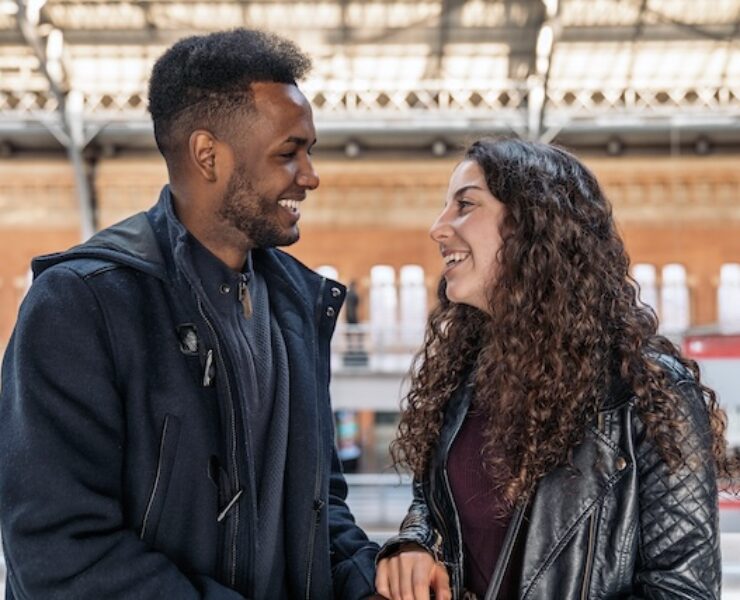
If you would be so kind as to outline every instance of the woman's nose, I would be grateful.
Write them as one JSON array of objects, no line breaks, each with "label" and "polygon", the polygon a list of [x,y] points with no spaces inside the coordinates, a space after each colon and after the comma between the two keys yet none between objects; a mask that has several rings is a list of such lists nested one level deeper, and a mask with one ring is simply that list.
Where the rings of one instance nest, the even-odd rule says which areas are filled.
[{"label": "woman's nose", "polygon": [[432,225],[429,231],[430,236],[434,241],[439,243],[449,238],[452,232],[452,229],[446,217],[446,211],[443,211],[437,218]]}]

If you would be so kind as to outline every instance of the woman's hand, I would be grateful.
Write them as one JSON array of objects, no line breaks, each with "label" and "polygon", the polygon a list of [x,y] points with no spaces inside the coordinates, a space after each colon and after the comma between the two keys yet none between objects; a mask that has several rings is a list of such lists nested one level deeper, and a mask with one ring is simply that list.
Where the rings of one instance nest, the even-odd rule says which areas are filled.
[{"label": "woman's hand", "polygon": [[430,600],[430,590],[434,591],[436,600],[451,600],[451,592],[448,573],[444,565],[436,561],[431,554],[416,544],[406,544],[401,547],[399,552],[379,561],[377,568],[376,581],[376,591],[390,600]]}]

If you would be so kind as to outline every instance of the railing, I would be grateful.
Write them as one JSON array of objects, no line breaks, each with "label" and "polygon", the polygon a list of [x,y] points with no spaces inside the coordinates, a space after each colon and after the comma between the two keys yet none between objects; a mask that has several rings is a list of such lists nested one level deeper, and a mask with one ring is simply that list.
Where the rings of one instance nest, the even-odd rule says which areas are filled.
[{"label": "railing", "polygon": [[412,498],[411,481],[410,476],[393,473],[381,474],[349,474],[345,475],[349,488],[348,503],[358,523],[373,541],[381,543],[396,533],[400,524],[407,512]]},{"label": "railing", "polygon": [[[408,117],[436,123],[454,117],[464,120],[459,127],[470,127],[469,119],[483,119],[487,122],[516,127],[525,125],[528,93],[521,83],[513,81],[505,87],[495,88],[481,84],[441,80],[419,82],[405,86],[388,82],[349,85],[331,81],[308,82],[303,88],[312,104],[319,122],[349,128],[350,124],[341,124],[350,115],[368,120],[402,120],[408,126]],[[601,119],[605,116],[617,117],[676,117],[676,111],[684,111],[693,118],[719,119],[736,117],[740,103],[737,92],[729,86],[715,85],[701,86],[686,84],[676,86],[593,88],[578,87],[574,85],[552,85],[547,96],[548,124],[555,125],[573,120],[582,123],[590,119]],[[136,89],[112,86],[107,90],[83,90],[85,119],[149,123],[145,85],[144,80]],[[56,110],[57,102],[52,93],[32,81],[0,89],[0,113],[34,119]],[[455,129],[454,118],[447,127]]]},{"label": "railing", "polygon": [[365,370],[373,372],[383,372],[404,373],[408,372],[413,356],[422,344],[423,331],[417,328],[409,328],[393,323],[375,326],[370,323],[347,324],[341,322],[337,327],[333,340],[332,350],[333,354],[332,367],[337,370]]}]

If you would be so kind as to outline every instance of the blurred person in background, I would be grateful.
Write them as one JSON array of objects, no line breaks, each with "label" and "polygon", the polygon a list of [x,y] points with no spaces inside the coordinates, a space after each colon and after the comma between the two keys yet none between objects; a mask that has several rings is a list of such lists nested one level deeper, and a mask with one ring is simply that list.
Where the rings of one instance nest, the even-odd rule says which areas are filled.
[{"label": "blurred person in background", "polygon": [[155,63],[148,100],[157,144],[167,164],[170,179],[154,208],[99,233],[79,247],[33,261],[35,280],[24,302],[4,361],[0,407],[0,516],[8,573],[7,598],[281,600],[296,598],[360,600],[372,596],[376,547],[356,525],[345,503],[347,490],[335,451],[329,393],[329,344],[345,291],[339,284],[323,279],[275,247],[295,243],[303,199],[320,184],[309,155],[316,140],[311,108],[295,83],[310,69],[310,60],[290,41],[264,33],[242,29],[180,40]]},{"label": "blurred person in background", "polygon": [[696,363],[683,357],[669,340],[657,334],[656,315],[638,300],[638,292],[628,273],[629,261],[608,202],[593,175],[575,157],[556,147],[511,139],[485,139],[472,144],[452,174],[444,208],[430,230],[444,261],[438,306],[432,311],[392,450],[395,463],[414,472],[414,499],[399,533],[381,548],[376,584],[378,591],[392,600],[429,599],[431,588],[439,599],[508,599],[664,598],[719,599],[721,578],[717,480],[735,469],[725,455],[724,418],[712,390],[702,384]]}]

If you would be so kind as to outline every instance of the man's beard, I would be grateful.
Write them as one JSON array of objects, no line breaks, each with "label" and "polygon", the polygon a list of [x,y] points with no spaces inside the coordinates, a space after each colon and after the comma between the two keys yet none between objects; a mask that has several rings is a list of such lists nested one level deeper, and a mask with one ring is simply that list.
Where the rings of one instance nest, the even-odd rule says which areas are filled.
[{"label": "man's beard", "polygon": [[261,248],[290,245],[299,240],[299,234],[297,228],[287,229],[280,224],[278,212],[280,208],[276,199],[270,199],[259,195],[250,181],[237,169],[231,175],[220,207],[218,211],[218,216],[244,235],[249,241],[253,247]]}]

